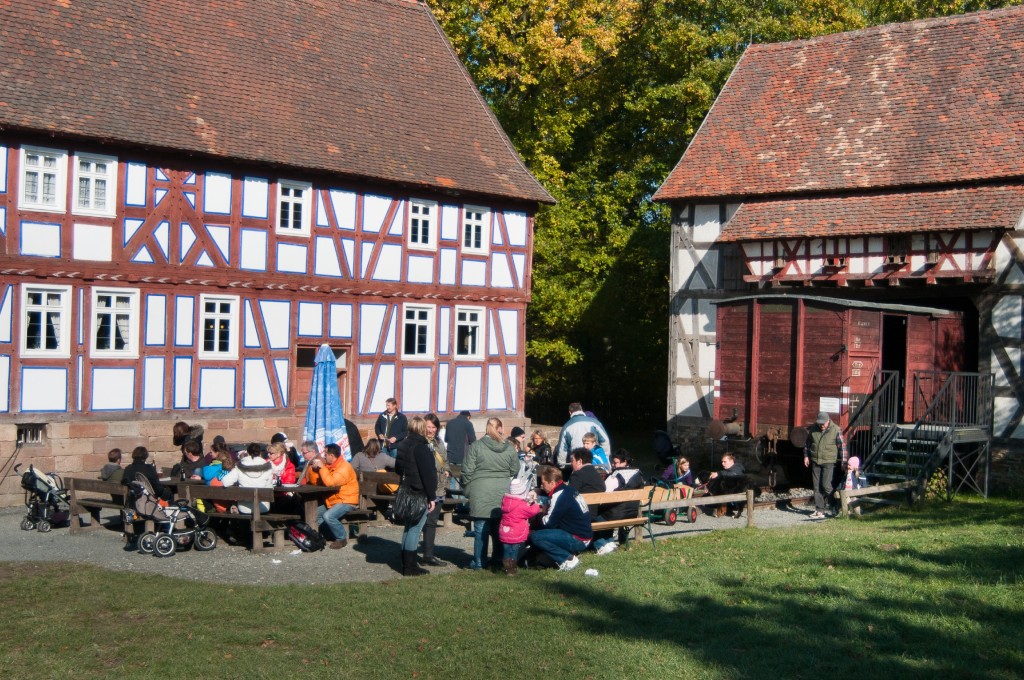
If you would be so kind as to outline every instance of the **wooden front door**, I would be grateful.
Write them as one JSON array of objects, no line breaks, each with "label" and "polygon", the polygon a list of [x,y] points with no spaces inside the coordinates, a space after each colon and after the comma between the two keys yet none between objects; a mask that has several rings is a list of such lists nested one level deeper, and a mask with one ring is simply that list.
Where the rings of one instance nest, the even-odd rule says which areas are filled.
[{"label": "wooden front door", "polygon": [[[304,413],[309,402],[309,396],[315,364],[315,358],[320,345],[310,346],[298,345],[295,362],[295,383],[293,387],[294,401],[296,411]],[[343,413],[347,415],[353,411],[350,404],[352,396],[349,392],[347,361],[351,346],[331,346],[336,359],[336,369],[338,389],[341,397]]]}]

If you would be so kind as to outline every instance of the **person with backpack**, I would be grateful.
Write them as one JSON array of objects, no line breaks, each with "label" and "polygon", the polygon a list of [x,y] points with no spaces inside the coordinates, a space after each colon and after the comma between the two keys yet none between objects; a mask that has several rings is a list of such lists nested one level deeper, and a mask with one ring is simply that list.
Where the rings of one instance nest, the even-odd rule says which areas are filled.
[{"label": "person with backpack", "polygon": [[[644,487],[644,479],[639,469],[634,467],[631,454],[626,449],[619,449],[612,457],[612,471],[605,481],[605,492],[612,492],[638,489]],[[628,501],[621,503],[602,505],[596,521],[608,521],[636,517],[639,509],[639,501]],[[629,528],[619,529],[618,542],[613,537],[613,530],[601,532],[595,538],[593,545],[598,555],[606,555],[614,552],[625,538],[624,534]]]}]

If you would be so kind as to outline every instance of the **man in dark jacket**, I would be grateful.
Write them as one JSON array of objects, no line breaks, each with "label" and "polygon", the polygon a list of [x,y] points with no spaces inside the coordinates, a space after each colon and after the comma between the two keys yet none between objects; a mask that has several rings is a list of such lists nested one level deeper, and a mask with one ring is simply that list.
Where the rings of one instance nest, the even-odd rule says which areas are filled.
[{"label": "man in dark jacket", "polygon": [[447,421],[445,432],[445,441],[449,464],[462,466],[464,459],[465,453],[469,445],[476,441],[475,429],[470,419],[470,412],[462,410],[457,417]]},{"label": "man in dark jacket", "polygon": [[832,504],[834,469],[836,465],[845,466],[847,461],[847,451],[841,429],[831,419],[827,412],[820,412],[814,426],[810,427],[804,449],[804,464],[812,470],[812,485],[815,503],[815,511],[810,515],[810,519],[825,519],[826,503]]},{"label": "man in dark jacket", "polygon": [[[744,465],[737,461],[732,453],[724,453],[721,459],[722,471],[710,473],[707,488],[709,495],[727,495],[739,493],[745,490],[747,484]],[[739,518],[741,514],[741,505],[734,502],[726,504],[725,511],[731,516]]]},{"label": "man in dark jacket", "polygon": [[379,415],[375,424],[375,434],[381,445],[382,450],[393,457],[398,445],[407,435],[407,420],[405,415],[399,412],[397,401],[394,397],[386,399],[386,410]]},{"label": "man in dark jacket", "polygon": [[535,548],[543,552],[555,562],[561,571],[570,571],[579,565],[578,554],[586,550],[593,536],[590,514],[586,503],[580,496],[576,489],[564,483],[560,469],[546,465],[541,472],[540,480],[542,488],[549,498],[547,513],[542,517],[543,529],[530,531],[530,541]]},{"label": "man in dark jacket", "polygon": [[[579,448],[572,451],[569,458],[572,471],[568,484],[581,494],[590,493],[603,493],[606,489],[604,479],[597,467],[592,464],[592,455],[591,451],[583,448]],[[596,518],[598,513],[598,506],[593,506],[590,510],[590,515],[592,520]]]}]

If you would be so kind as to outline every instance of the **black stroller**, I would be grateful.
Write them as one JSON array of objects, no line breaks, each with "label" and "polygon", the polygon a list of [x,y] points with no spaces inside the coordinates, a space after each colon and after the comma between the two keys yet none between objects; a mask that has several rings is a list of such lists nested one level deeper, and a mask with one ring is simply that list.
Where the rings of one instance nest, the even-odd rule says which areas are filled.
[{"label": "black stroller", "polygon": [[[29,531],[35,529],[41,532],[49,532],[54,525],[66,523],[70,517],[70,497],[61,479],[56,473],[48,475],[39,471],[30,464],[28,470],[21,474],[21,485],[25,492],[25,502],[27,513],[20,526],[22,530]],[[19,474],[20,464],[14,467],[15,474]]]},{"label": "black stroller", "polygon": [[139,552],[164,557],[172,556],[178,550],[193,547],[198,551],[212,551],[217,545],[217,535],[208,527],[209,517],[195,508],[191,507],[183,499],[167,507],[161,506],[148,479],[143,474],[136,474],[136,480],[129,483],[123,519],[125,533],[130,541],[136,536],[136,523],[148,520],[153,520],[155,531],[145,531],[136,537]]}]

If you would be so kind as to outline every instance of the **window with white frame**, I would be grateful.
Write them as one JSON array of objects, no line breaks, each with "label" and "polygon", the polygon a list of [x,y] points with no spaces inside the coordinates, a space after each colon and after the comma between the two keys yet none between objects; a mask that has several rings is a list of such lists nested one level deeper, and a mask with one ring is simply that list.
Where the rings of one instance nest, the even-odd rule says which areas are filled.
[{"label": "window with white frame", "polygon": [[200,295],[200,326],[202,330],[199,352],[199,359],[238,359],[238,316],[239,298],[226,296]]},{"label": "window with white frame", "polygon": [[469,206],[465,206],[464,211],[462,245],[462,252],[488,253],[490,234],[489,224],[490,220],[490,212],[485,208]]},{"label": "window with white frame", "polygon": [[27,209],[53,211],[61,211],[65,209],[67,157],[67,151],[35,147],[21,147],[21,179],[20,208]]},{"label": "window with white frame", "polygon": [[409,204],[408,219],[408,243],[411,248],[426,249],[436,249],[437,241],[437,221],[438,207],[437,202],[417,200],[411,200]]},{"label": "window with white frame", "polygon": [[418,359],[432,359],[434,355],[434,316],[435,310],[434,306],[414,305],[404,305],[403,336],[403,358]]},{"label": "window with white frame", "polygon": [[312,193],[312,185],[309,183],[280,180],[278,184],[277,219],[277,233],[308,236],[311,231]]},{"label": "window with white frame", "polygon": [[114,216],[114,211],[117,187],[117,160],[113,157],[87,154],[77,154],[74,158],[74,213],[104,216]]},{"label": "window with white frame", "polygon": [[481,359],[482,357],[485,309],[476,307],[455,307],[456,320],[455,331],[455,354],[457,358],[466,359]]},{"label": "window with white frame", "polygon": [[130,289],[101,289],[93,288],[92,295],[93,327],[92,332],[92,355],[98,357],[138,357],[139,299],[139,291]]},{"label": "window with white frame", "polygon": [[22,355],[29,357],[70,357],[71,286],[45,286],[25,285],[22,290]]}]

